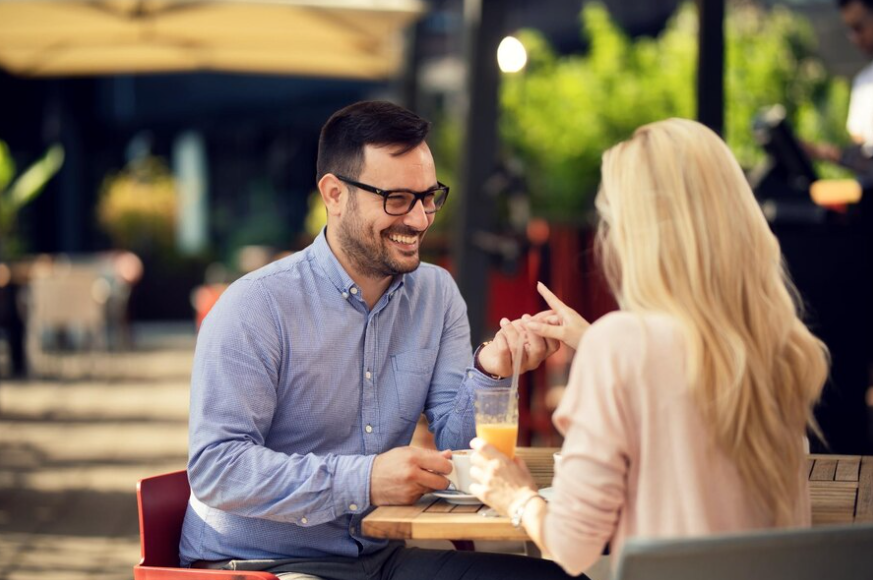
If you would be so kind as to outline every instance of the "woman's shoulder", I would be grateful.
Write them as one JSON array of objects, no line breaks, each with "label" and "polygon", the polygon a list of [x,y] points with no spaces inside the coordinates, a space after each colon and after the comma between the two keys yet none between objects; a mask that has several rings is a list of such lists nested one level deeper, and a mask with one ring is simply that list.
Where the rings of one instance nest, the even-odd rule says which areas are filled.
[{"label": "woman's shoulder", "polygon": [[[578,378],[576,390],[584,389],[623,401],[634,417],[641,417],[640,401],[651,399],[638,396],[655,384],[661,389],[666,387],[661,383],[682,384],[683,370],[685,360],[681,325],[677,318],[662,313],[620,311],[608,314],[597,320],[584,335],[574,363],[574,369]],[[568,394],[572,391],[568,383]],[[569,397],[570,405],[574,399]]]},{"label": "woman's shoulder", "polygon": [[619,346],[624,353],[636,346],[641,347],[645,344],[652,342],[659,344],[672,344],[679,339],[681,328],[678,320],[674,317],[664,313],[642,312],[614,311],[603,316],[593,323],[583,337],[580,349],[584,348],[587,344]]}]

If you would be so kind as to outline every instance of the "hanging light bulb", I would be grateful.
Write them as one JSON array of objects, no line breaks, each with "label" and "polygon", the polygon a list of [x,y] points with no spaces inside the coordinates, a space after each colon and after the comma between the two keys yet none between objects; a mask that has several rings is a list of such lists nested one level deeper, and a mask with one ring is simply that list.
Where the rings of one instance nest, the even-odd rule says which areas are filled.
[{"label": "hanging light bulb", "polygon": [[507,36],[500,42],[497,52],[497,60],[501,71],[505,73],[513,73],[518,72],[523,69],[527,61],[527,55],[526,50],[521,42],[516,38],[512,36]]}]

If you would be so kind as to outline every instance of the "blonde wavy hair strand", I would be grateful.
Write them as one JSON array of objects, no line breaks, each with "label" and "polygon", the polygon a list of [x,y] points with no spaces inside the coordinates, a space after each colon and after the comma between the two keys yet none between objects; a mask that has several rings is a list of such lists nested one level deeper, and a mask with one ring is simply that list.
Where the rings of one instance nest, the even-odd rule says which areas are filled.
[{"label": "blonde wavy hair strand", "polygon": [[790,525],[799,493],[799,472],[805,464],[803,438],[807,425],[819,434],[812,412],[827,377],[829,364],[828,348],[801,322],[799,297],[782,260],[779,243],[769,228],[740,167],[727,146],[714,132],[693,120],[671,119],[640,127],[630,139],[605,152],[602,163],[602,185],[595,204],[601,217],[597,240],[606,277],[624,311],[668,313],[680,321],[687,344],[687,376],[714,442],[734,463],[752,498],[773,516],[774,525]]}]

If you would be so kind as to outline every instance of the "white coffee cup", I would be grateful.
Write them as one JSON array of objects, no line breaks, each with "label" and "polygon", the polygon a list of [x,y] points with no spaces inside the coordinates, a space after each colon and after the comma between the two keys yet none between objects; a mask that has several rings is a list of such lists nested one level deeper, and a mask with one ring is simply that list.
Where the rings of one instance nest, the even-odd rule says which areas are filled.
[{"label": "white coffee cup", "polygon": [[554,465],[557,469],[557,467],[561,462],[562,457],[560,451],[553,454]]},{"label": "white coffee cup", "polygon": [[474,482],[470,476],[471,456],[473,450],[469,449],[463,450],[453,450],[451,460],[453,467],[452,472],[446,476],[451,482],[456,490],[463,493],[469,493],[470,485]]}]

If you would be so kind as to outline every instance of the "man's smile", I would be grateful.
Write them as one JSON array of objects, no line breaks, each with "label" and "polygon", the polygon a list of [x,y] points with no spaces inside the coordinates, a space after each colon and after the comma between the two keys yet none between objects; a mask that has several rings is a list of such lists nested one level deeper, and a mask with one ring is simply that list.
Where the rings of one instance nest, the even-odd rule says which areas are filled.
[{"label": "man's smile", "polygon": [[390,240],[403,245],[409,246],[413,246],[417,244],[419,240],[419,236],[408,235],[394,234],[389,234],[388,236]]}]

